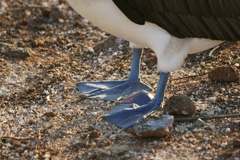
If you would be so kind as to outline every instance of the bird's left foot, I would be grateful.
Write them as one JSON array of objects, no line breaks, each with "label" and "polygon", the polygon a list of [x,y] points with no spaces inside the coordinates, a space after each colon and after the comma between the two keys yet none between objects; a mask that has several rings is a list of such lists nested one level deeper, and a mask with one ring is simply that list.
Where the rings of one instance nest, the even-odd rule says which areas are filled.
[{"label": "bird's left foot", "polygon": [[133,104],[122,104],[116,107],[109,113],[105,115],[105,119],[109,122],[119,127],[120,128],[126,129],[131,127],[140,122],[147,116],[153,112],[155,110],[160,107],[161,104],[163,100],[165,88],[166,88],[167,83],[169,75],[169,73],[160,73],[160,78],[156,94],[153,100],[152,100],[148,103],[143,105]]},{"label": "bird's left foot", "polygon": [[131,127],[136,124],[140,122],[148,115],[157,108],[160,107],[153,101],[148,102],[150,103],[141,106],[136,104],[122,104],[118,106],[117,106],[109,113],[105,115],[105,119],[109,122],[115,125],[120,128],[126,129]]}]

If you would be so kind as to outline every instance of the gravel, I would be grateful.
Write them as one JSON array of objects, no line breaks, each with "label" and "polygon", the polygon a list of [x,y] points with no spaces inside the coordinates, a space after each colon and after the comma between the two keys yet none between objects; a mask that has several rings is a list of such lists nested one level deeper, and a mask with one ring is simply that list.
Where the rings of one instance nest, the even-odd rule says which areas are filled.
[{"label": "gravel", "polygon": [[[64,0],[0,0],[0,6],[0,146],[0,159],[80,159],[84,160],[93,159],[134,159],[144,160],[187,159],[205,160],[214,159],[239,159],[239,148],[234,142],[240,139],[240,123],[239,118],[227,118],[206,120],[200,125],[195,122],[174,123],[171,135],[161,139],[157,138],[137,138],[130,134],[107,123],[102,117],[107,112],[117,103],[85,98],[75,91],[75,84],[80,81],[111,79],[125,79],[128,74],[131,55],[128,43],[118,39],[102,31],[77,14],[68,6]],[[184,66],[171,74],[171,78],[165,95],[167,99],[175,95],[183,95],[189,97],[194,103],[196,107],[196,116],[201,116],[240,113],[240,85],[239,81],[220,83],[208,79],[208,73],[218,67],[225,66],[234,67],[235,72],[239,73],[240,42],[225,44],[213,53],[205,52],[189,56]],[[155,89],[159,77],[156,68],[156,58],[151,50],[147,49],[143,57],[143,62],[141,66],[141,79]],[[148,118],[154,120],[158,119],[162,113],[161,108]]]}]

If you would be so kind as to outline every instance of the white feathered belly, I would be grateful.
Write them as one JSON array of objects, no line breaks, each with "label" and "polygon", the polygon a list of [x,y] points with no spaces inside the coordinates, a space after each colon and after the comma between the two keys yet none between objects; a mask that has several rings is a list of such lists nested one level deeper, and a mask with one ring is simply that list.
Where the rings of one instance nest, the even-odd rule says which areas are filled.
[{"label": "white feathered belly", "polygon": [[144,25],[139,25],[129,20],[117,7],[111,0],[68,0],[71,5],[75,10],[94,24],[103,30],[116,36],[127,40],[135,44],[139,47],[148,47],[152,49],[156,52],[157,56],[163,60],[158,60],[158,66],[160,70],[165,71],[171,71],[176,69],[181,66],[185,57],[187,53],[193,53],[203,51],[218,45],[222,41],[216,41],[204,39],[191,38],[181,39],[172,36],[167,32],[163,29],[156,25],[151,23],[147,23]]}]

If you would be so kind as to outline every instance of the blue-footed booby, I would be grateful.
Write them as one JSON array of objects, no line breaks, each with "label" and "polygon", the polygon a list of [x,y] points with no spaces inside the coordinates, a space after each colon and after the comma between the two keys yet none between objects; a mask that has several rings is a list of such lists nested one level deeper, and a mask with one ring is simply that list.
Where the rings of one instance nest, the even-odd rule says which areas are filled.
[{"label": "blue-footed booby", "polygon": [[[200,52],[214,47],[225,41],[235,41],[240,39],[240,0],[67,0],[73,9],[88,20],[101,29],[111,34],[129,41],[133,47],[133,57],[130,75],[127,80],[90,82],[80,82],[77,86],[80,93],[93,98],[101,98],[107,100],[116,100],[129,95],[135,92],[142,92],[146,93],[150,92],[151,88],[141,82],[139,78],[139,68],[140,60],[143,48],[151,48],[155,53],[157,57],[157,66],[160,76],[155,96],[151,99],[146,98],[144,103],[138,104],[134,103],[121,105],[117,107],[109,113],[105,115],[107,121],[116,125],[121,128],[128,128],[143,120],[148,115],[160,106],[163,100],[165,90],[170,73],[171,72],[181,67],[187,54]],[[138,101],[138,97],[134,100]]]}]

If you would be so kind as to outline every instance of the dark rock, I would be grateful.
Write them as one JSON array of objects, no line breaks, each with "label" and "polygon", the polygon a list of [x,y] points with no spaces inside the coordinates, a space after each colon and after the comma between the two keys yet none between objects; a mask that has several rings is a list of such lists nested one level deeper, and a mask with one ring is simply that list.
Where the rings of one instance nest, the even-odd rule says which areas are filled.
[{"label": "dark rock", "polygon": [[224,82],[235,82],[239,80],[239,72],[232,67],[230,66],[223,66],[221,67],[215,68],[215,69],[210,72],[209,72],[208,76],[211,81]]},{"label": "dark rock", "polygon": [[87,144],[84,142],[77,142],[70,145],[72,146],[69,146],[69,150],[74,151],[72,152],[76,152],[80,149],[89,147],[88,144]]},{"label": "dark rock", "polygon": [[50,18],[51,14],[51,10],[46,8],[47,9],[44,8],[40,11],[42,11],[42,16],[48,18]]},{"label": "dark rock", "polygon": [[28,58],[30,56],[28,52],[24,49],[11,49],[13,50],[9,50],[9,52],[4,52],[0,53],[0,54],[4,59],[11,60],[24,60]]},{"label": "dark rock", "polygon": [[53,118],[53,117],[57,116],[57,114],[53,112],[48,112],[43,115],[44,116],[45,116],[49,118]]},{"label": "dark rock", "polygon": [[26,60],[29,56],[30,58],[30,49],[28,49],[17,47],[9,44],[5,44],[3,43],[1,44],[0,45],[0,57],[1,57],[7,60]]},{"label": "dark rock", "polygon": [[224,149],[222,155],[221,153],[219,159],[223,159],[236,160],[234,159],[238,160],[240,157],[240,141],[238,140],[234,140],[233,142],[229,143],[229,145]]},{"label": "dark rock", "polygon": [[89,138],[92,139],[96,139],[100,137],[101,136],[101,132],[98,130],[94,130],[89,134]]},{"label": "dark rock", "polygon": [[236,148],[240,149],[240,140],[234,140],[233,143],[233,147]]},{"label": "dark rock", "polygon": [[53,7],[49,8],[42,8],[42,14],[43,20],[44,18],[46,22],[59,22],[60,19],[62,19],[63,15],[62,11],[57,7]]},{"label": "dark rock", "polygon": [[157,58],[153,51],[149,49],[147,49],[146,48],[145,53],[143,56],[143,60],[150,69],[154,67],[157,63]]},{"label": "dark rock", "polygon": [[196,111],[196,107],[192,100],[189,97],[185,96],[174,96],[167,100],[167,101],[164,107],[164,113],[167,113],[172,115],[187,116],[192,116]]},{"label": "dark rock", "polygon": [[137,137],[142,138],[161,138],[166,137],[170,135],[173,127],[174,117],[169,115],[162,115],[160,119],[156,120],[153,120],[142,123],[137,124],[137,125],[127,131]]}]

